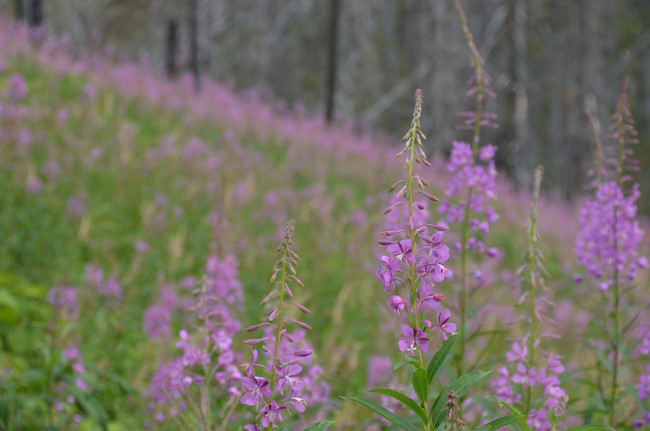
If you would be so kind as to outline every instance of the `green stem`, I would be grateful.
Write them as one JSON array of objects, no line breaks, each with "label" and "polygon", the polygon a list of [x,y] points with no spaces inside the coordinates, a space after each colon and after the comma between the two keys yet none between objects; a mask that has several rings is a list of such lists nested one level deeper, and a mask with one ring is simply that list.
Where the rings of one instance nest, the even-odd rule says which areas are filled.
[{"label": "green stem", "polygon": [[463,220],[461,228],[461,280],[460,305],[461,318],[460,333],[460,349],[459,358],[457,362],[458,378],[463,374],[463,363],[465,354],[467,333],[466,334],[467,311],[468,280],[467,273],[467,243],[469,231],[469,224],[470,212],[469,208],[473,193],[473,187],[470,187],[468,190]]},{"label": "green stem", "polygon": [[268,403],[272,402],[274,394],[274,388],[276,381],[276,369],[275,365],[277,360],[282,324],[282,316],[284,292],[286,281],[286,268],[287,248],[286,243],[283,247],[282,268],[282,272],[280,288],[280,300],[278,310],[276,330],[276,335],[272,368],[270,383],[271,396]]},{"label": "green stem", "polygon": [[[534,202],[532,211],[531,212],[531,224],[529,234],[530,243],[529,248],[529,263],[528,261],[530,278],[530,305],[531,331],[528,343],[528,368],[532,367],[534,363],[535,354],[536,324],[535,306],[536,304],[536,289],[535,266],[535,261],[536,229],[535,231],[536,218],[535,214],[536,208],[536,202]],[[525,413],[529,412],[531,403],[532,393],[532,389],[529,384],[527,392],[526,405]]]},{"label": "green stem", "polygon": [[[462,29],[464,35],[471,54],[475,71],[476,87],[476,97],[475,120],[472,144],[472,157],[471,164],[474,165],[478,155],[483,104],[484,93],[483,78],[483,72],[480,56],[476,47],[464,13],[459,0],[454,0],[454,5],[458,14]],[[461,230],[461,281],[462,285],[460,299],[461,322],[460,331],[460,355],[457,361],[458,365],[458,376],[462,376],[466,344],[467,301],[468,289],[467,266],[467,243],[469,232],[470,205],[474,188],[470,187],[467,194],[467,198]]]},{"label": "green stem", "polygon": [[[614,307],[612,315],[614,330],[612,345],[614,356],[610,397],[610,413],[609,420],[610,426],[615,427],[616,421],[616,395],[618,387],[618,368],[620,344],[619,323],[619,307],[620,303],[619,286],[619,271],[617,266],[614,266],[614,273],[613,292],[614,298]],[[618,157],[616,182],[618,187],[622,192],[622,182],[625,140],[624,135],[624,94],[620,94],[617,108],[618,112],[617,125]],[[618,255],[618,234],[617,229],[618,205],[614,205],[613,220],[614,250]]]},{"label": "green stem", "polygon": [[[417,133],[416,129],[412,129],[411,134],[409,138],[410,142],[410,150],[408,158],[408,167],[409,169],[407,182],[407,186],[409,214],[409,220],[413,219],[413,194],[414,186],[413,163],[415,156]],[[417,289],[416,264],[411,262],[410,267],[409,281],[410,287],[410,296],[413,313],[414,324],[415,328],[420,328],[419,316],[417,304]],[[410,228],[409,236],[410,236],[412,252],[415,254],[416,240],[417,238],[414,230]],[[420,366],[424,369],[425,367],[425,362],[421,349],[418,350]]]}]

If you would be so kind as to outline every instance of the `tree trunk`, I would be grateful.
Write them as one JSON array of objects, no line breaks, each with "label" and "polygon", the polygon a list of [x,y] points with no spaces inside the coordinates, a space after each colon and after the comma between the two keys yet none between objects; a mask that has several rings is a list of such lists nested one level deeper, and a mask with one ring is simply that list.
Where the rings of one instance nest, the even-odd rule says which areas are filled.
[{"label": "tree trunk", "polygon": [[25,14],[23,0],[15,0],[14,3],[14,11],[15,19],[19,21],[24,20],[25,18]]},{"label": "tree trunk", "polygon": [[519,185],[528,186],[531,178],[530,174],[534,168],[533,164],[537,159],[535,149],[528,137],[528,106],[526,58],[527,54],[526,27],[526,6],[524,0],[508,0],[510,48],[509,75],[511,79],[507,89],[506,100],[508,114],[505,133],[507,137],[506,163],[511,174]]},{"label": "tree trunk", "polygon": [[336,88],[337,72],[337,54],[339,13],[340,7],[339,0],[330,0],[329,32],[328,53],[328,57],[326,85],[326,112],[325,116],[328,124],[333,122],[334,117],[334,104]]},{"label": "tree trunk", "polygon": [[43,4],[42,0],[31,0],[31,8],[29,18],[29,25],[33,27],[41,27],[43,20]]},{"label": "tree trunk", "polygon": [[167,77],[174,80],[177,76],[177,63],[178,41],[178,23],[173,19],[169,19],[167,23],[167,29],[165,47],[165,64]]},{"label": "tree trunk", "polygon": [[190,7],[189,28],[190,32],[190,67],[194,82],[194,87],[196,92],[199,92],[201,87],[200,75],[199,56],[198,26],[198,0],[190,0]]}]

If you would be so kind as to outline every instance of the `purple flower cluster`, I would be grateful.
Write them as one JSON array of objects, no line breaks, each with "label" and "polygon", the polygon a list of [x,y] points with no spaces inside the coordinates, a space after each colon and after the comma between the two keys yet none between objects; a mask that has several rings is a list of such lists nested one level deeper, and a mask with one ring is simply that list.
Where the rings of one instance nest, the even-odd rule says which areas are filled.
[{"label": "purple flower cluster", "polygon": [[[487,248],[479,238],[479,235],[488,233],[490,224],[498,221],[498,216],[492,206],[487,203],[495,197],[495,186],[496,170],[494,164],[495,146],[487,145],[480,148],[479,157],[484,164],[475,163],[472,148],[469,143],[454,141],[447,169],[453,174],[446,189],[446,198],[442,199],[439,208],[439,212],[444,215],[446,222],[450,224],[459,224],[464,221],[465,213],[469,210],[468,226],[470,233],[467,239],[467,248],[475,250],[481,253],[485,253],[492,257],[496,256],[497,250],[493,248]],[[456,247],[459,252],[463,244],[458,243]]]},{"label": "purple flower cluster", "polygon": [[[521,402],[522,394],[529,388],[542,388],[544,401],[543,407],[538,410],[532,408],[528,413],[530,417],[526,420],[533,431],[550,431],[551,423],[548,417],[548,409],[553,410],[559,417],[565,412],[568,397],[561,385],[560,376],[565,370],[561,357],[552,353],[547,354],[547,362],[545,367],[537,367],[527,363],[528,351],[525,339],[520,343],[514,342],[510,350],[506,355],[506,362],[517,364],[513,375],[505,365],[498,370],[499,376],[493,383],[498,398],[510,404]],[[516,391],[514,385],[518,385],[522,390]]]},{"label": "purple flower cluster", "polygon": [[48,298],[50,302],[57,310],[62,312],[69,320],[76,320],[78,313],[77,289],[75,287],[65,286],[53,286],[48,293]]},{"label": "purple flower cluster", "polygon": [[[207,260],[205,282],[195,291],[196,299],[192,307],[198,319],[197,323],[186,329],[180,331],[176,347],[182,349],[181,355],[168,363],[161,363],[154,375],[147,395],[151,399],[147,411],[159,422],[165,421],[168,415],[174,416],[184,413],[193,403],[191,398],[203,391],[194,391],[195,388],[205,388],[204,393],[216,387],[216,396],[236,397],[240,395],[239,386],[241,374],[237,365],[241,360],[241,355],[233,352],[233,336],[240,330],[240,323],[233,313],[232,307],[240,308],[242,304],[243,294],[238,277],[238,264],[234,255],[228,255],[223,259],[211,255]],[[163,299],[158,308],[164,312],[164,321],[169,316],[176,301],[169,295],[167,305]]]},{"label": "purple flower cluster", "polygon": [[616,182],[607,182],[598,187],[595,197],[586,201],[580,213],[579,230],[575,245],[575,252],[578,258],[578,263],[586,268],[589,274],[596,279],[600,290],[605,292],[613,283],[630,282],[636,278],[637,270],[641,268],[648,268],[647,258],[638,256],[637,248],[643,237],[643,233],[636,218],[637,208],[635,202],[640,196],[638,184],[633,185],[629,196],[625,197],[623,192]]},{"label": "purple flower cluster", "polygon": [[145,310],[143,322],[143,328],[148,335],[150,339],[157,339],[168,340],[171,336],[171,328],[172,316],[174,309],[178,306],[179,298],[173,286],[169,285],[163,285],[160,292],[160,297],[159,301],[150,306]]},{"label": "purple flower cluster", "polygon": [[[268,428],[275,429],[278,424],[284,420],[282,413],[291,408],[298,412],[304,412],[308,403],[315,403],[325,401],[329,392],[329,388],[317,380],[322,371],[320,367],[312,365],[311,360],[312,349],[305,340],[305,329],[312,329],[306,323],[286,316],[289,305],[304,313],[310,312],[307,308],[291,300],[293,296],[289,281],[302,287],[303,283],[297,277],[295,268],[299,258],[292,248],[294,222],[290,221],[286,226],[284,238],[278,250],[280,255],[274,266],[271,282],[277,281],[277,287],[262,300],[262,305],[267,305],[269,309],[266,320],[247,329],[250,333],[263,328],[264,335],[260,338],[249,339],[244,342],[252,346],[261,344],[261,352],[267,359],[262,363],[258,363],[259,355],[257,348],[252,350],[252,361],[246,365],[245,372],[241,380],[243,395],[240,403],[256,408],[257,413],[252,423],[243,427],[248,431],[256,431]],[[289,332],[287,328],[288,324],[297,325],[300,329]]]},{"label": "purple flower cluster", "polygon": [[456,325],[449,322],[450,314],[448,310],[441,311],[437,317],[438,324],[434,325],[430,320],[419,321],[419,316],[422,311],[429,309],[437,309],[445,296],[436,292],[436,284],[451,276],[451,272],[445,265],[450,256],[449,249],[444,243],[444,227],[427,223],[428,215],[427,200],[437,201],[438,199],[424,191],[427,182],[421,177],[413,172],[413,162],[428,164],[422,145],[423,134],[420,129],[421,103],[421,91],[416,92],[416,105],[411,128],[404,138],[405,148],[397,155],[408,154],[405,162],[409,177],[399,181],[391,188],[396,191],[386,212],[386,230],[382,234],[386,239],[378,242],[385,247],[385,254],[379,257],[381,265],[375,272],[385,291],[390,295],[389,304],[391,312],[398,314],[405,312],[414,320],[402,328],[402,336],[398,343],[399,350],[414,355],[428,350],[429,341],[426,332],[434,327],[438,329],[443,339],[447,339],[447,333],[455,333]]},{"label": "purple flower cluster", "polygon": [[[77,342],[70,337],[66,337],[62,344],[70,346],[62,349],[61,352],[66,361],[70,364],[73,377],[73,383],[66,382],[58,384],[55,388],[55,396],[53,400],[53,404],[56,411],[67,414],[76,410],[76,400],[70,389],[70,384],[74,384],[78,389],[84,392],[88,392],[89,388],[85,379],[86,375],[86,371],[83,363],[83,359]],[[65,325],[76,322],[79,314],[77,291],[76,287],[62,286],[56,286],[51,288],[48,294],[48,298],[50,302],[59,313],[60,318],[65,321]],[[74,413],[73,418],[74,422],[79,422],[82,417]]]},{"label": "purple flower cluster", "polygon": [[[640,375],[637,387],[640,404],[645,411],[647,409],[642,406],[647,406],[647,401],[650,395],[650,365],[647,365],[645,372]],[[638,331],[639,344],[637,346],[636,351],[641,355],[646,356],[650,356],[650,326],[641,326]],[[636,429],[642,428],[644,424],[650,424],[650,411],[644,413],[642,418],[634,421],[634,425]]]},{"label": "purple flower cluster", "polygon": [[88,263],[85,267],[86,276],[85,278],[85,282],[87,286],[97,289],[100,294],[106,298],[113,301],[121,301],[123,298],[123,292],[117,276],[115,274],[111,274],[108,278],[104,279],[104,272],[102,268]]}]

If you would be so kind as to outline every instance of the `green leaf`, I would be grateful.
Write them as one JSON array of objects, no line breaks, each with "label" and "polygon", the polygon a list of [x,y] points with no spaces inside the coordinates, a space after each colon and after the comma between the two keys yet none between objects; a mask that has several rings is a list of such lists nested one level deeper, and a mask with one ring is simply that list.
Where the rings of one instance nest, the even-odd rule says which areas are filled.
[{"label": "green leaf", "polygon": [[417,361],[413,360],[404,360],[406,361],[401,361],[395,364],[393,370],[395,371],[407,364],[414,366],[416,369],[420,368],[420,364]]},{"label": "green leaf", "polygon": [[0,290],[0,322],[12,324],[16,323],[18,319],[19,313],[19,304],[16,298],[7,291],[3,290]]},{"label": "green leaf", "polygon": [[602,430],[608,430],[615,431],[615,429],[609,426],[603,425],[597,425],[593,424],[595,425],[585,425],[568,428],[566,431],[583,431]]},{"label": "green leaf", "polygon": [[325,420],[323,420],[318,422],[311,425],[303,430],[304,431],[320,431],[325,430],[331,425],[335,423],[335,421]]},{"label": "green leaf", "polygon": [[430,419],[434,426],[438,427],[446,417],[446,410],[445,408],[448,392],[453,391],[460,398],[469,388],[472,385],[481,379],[490,374],[490,372],[472,372],[464,375],[456,379],[441,391],[438,397],[432,406],[430,412]]},{"label": "green leaf", "polygon": [[429,363],[427,369],[427,374],[429,385],[441,367],[443,363],[450,351],[456,340],[457,340],[458,334],[454,334],[447,339],[443,344],[440,349],[435,354]]},{"label": "green leaf", "polygon": [[425,411],[412,399],[404,394],[394,390],[390,389],[385,389],[382,388],[378,389],[373,389],[369,391],[371,392],[381,394],[395,399],[401,402],[409,408],[422,420],[423,424],[427,424],[427,417]]},{"label": "green leaf", "polygon": [[428,398],[428,388],[429,386],[427,378],[427,372],[422,369],[417,369],[413,375],[413,387],[422,405],[425,406]]},{"label": "green leaf", "polygon": [[400,428],[405,431],[417,431],[413,426],[403,419],[384,408],[362,397],[356,397],[345,398],[354,401],[362,405],[378,414],[388,420],[392,423]]},{"label": "green leaf", "polygon": [[531,431],[531,430],[526,421],[526,416],[522,413],[516,408],[506,402],[499,399],[495,397],[489,397],[495,400],[503,406],[507,408],[517,419],[520,424],[523,427],[524,431]]},{"label": "green leaf", "polygon": [[473,431],[493,431],[517,421],[517,416],[511,415],[496,419],[486,424],[474,429]]}]

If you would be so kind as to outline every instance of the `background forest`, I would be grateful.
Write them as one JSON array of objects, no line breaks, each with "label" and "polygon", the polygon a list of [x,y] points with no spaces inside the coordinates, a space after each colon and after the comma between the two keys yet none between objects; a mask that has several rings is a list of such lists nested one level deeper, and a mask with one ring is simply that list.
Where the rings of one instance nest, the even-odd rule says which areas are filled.
[{"label": "background forest", "polygon": [[[429,149],[434,155],[448,154],[453,131],[444,126],[455,122],[459,106],[468,105],[464,93],[466,75],[462,73],[469,61],[452,3],[438,0],[400,0],[381,2],[358,0],[285,0],[279,1],[229,0],[70,0],[48,1],[35,1],[43,20],[44,32],[67,35],[77,51],[104,41],[114,44],[118,52],[151,62],[160,73],[193,71],[230,83],[236,90],[253,89],[265,100],[304,105],[308,112],[325,114],[331,96],[334,121],[342,123],[350,122],[360,128],[391,132],[410,118],[412,89],[417,85],[429,96],[429,108],[423,115],[423,125],[429,132]],[[650,3],[644,0],[472,0],[465,6],[468,19],[499,98],[495,108],[501,120],[498,129],[489,133],[488,140],[498,146],[497,164],[521,185],[529,183],[534,166],[544,164],[548,174],[545,186],[567,197],[575,196],[585,184],[585,173],[591,164],[592,146],[585,107],[605,119],[614,100],[617,87],[607,84],[621,81],[624,75],[631,76],[630,100],[637,117],[639,133],[647,136],[650,112]],[[32,0],[4,0],[4,9],[16,9],[20,3],[26,17],[30,15]],[[648,146],[641,146],[638,150],[643,172],[650,172]],[[169,67],[169,42],[171,26],[173,47],[175,67]],[[650,188],[650,174],[640,176],[642,191]]]}]

